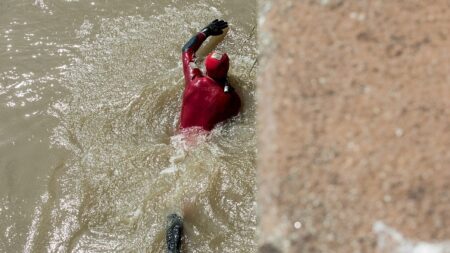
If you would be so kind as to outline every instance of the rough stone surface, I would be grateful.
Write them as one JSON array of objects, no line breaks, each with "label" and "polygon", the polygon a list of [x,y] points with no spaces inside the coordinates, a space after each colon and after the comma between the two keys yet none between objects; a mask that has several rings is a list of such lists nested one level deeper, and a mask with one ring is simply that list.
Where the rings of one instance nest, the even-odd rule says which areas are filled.
[{"label": "rough stone surface", "polygon": [[299,1],[273,0],[260,2],[259,40],[261,53],[258,93],[258,132],[259,136],[258,161],[259,188],[258,197],[260,227],[259,231],[260,252],[376,252],[376,238],[371,228],[376,221],[381,221],[403,233],[407,237],[425,241],[448,240],[450,236],[450,3],[446,0],[421,1],[416,0],[383,1],[379,0],[353,1],[323,0]]}]

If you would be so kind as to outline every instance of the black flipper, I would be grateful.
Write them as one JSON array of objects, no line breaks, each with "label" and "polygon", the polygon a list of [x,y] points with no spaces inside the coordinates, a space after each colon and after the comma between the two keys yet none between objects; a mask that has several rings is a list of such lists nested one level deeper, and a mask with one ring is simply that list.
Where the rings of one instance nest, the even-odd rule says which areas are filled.
[{"label": "black flipper", "polygon": [[181,244],[181,240],[183,235],[183,222],[182,217],[181,217],[174,213],[175,214],[171,214],[167,217],[168,219],[168,225],[166,233],[167,251],[169,253],[180,253]]}]

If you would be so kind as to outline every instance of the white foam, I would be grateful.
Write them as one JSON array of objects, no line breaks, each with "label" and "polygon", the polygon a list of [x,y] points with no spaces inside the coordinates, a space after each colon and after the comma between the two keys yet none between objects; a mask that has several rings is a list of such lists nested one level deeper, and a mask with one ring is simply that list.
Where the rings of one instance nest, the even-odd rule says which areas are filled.
[{"label": "white foam", "polygon": [[186,157],[188,151],[192,149],[205,142],[208,136],[208,132],[207,132],[200,128],[189,128],[188,129],[184,129],[181,133],[173,136],[170,139],[171,146],[173,147],[174,152],[169,159],[170,163],[169,167],[162,170],[159,174],[167,174],[174,173],[178,171],[185,171],[184,161]]}]

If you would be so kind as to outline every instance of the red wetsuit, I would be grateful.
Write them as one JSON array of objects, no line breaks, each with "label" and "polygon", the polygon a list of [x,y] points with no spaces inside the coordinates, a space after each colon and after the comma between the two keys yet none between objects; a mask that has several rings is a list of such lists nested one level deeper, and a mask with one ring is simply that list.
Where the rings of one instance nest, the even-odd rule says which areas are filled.
[{"label": "red wetsuit", "polygon": [[180,128],[201,127],[206,130],[212,130],[217,123],[224,121],[238,114],[241,104],[238,94],[233,90],[224,93],[224,82],[217,81],[208,76],[203,74],[201,70],[195,65],[195,53],[206,39],[206,35],[201,32],[189,40],[183,48],[182,56],[183,68],[185,80],[185,88],[183,97],[180,124]]}]

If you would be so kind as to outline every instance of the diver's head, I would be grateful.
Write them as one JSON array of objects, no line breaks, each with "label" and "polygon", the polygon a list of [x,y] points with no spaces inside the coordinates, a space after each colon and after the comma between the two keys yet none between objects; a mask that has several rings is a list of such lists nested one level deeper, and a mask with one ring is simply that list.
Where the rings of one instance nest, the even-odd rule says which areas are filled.
[{"label": "diver's head", "polygon": [[212,78],[216,80],[220,80],[226,78],[229,67],[229,59],[227,54],[215,51],[214,51],[208,55],[205,60],[205,66],[207,75]]}]

